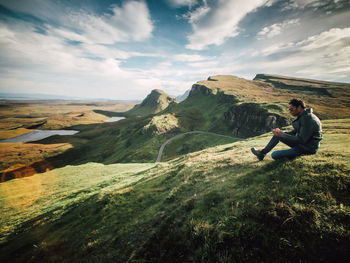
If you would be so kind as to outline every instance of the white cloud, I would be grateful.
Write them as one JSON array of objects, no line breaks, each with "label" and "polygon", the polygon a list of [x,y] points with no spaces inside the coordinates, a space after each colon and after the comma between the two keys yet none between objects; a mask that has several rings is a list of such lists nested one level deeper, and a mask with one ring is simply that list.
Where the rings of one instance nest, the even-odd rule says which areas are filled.
[{"label": "white cloud", "polygon": [[[333,7],[331,8],[335,9],[339,9],[342,8],[346,5],[348,4],[348,0],[289,0],[289,1],[285,3],[284,10],[295,9],[300,9],[311,8],[315,10],[319,9],[320,7],[324,7],[328,5]],[[332,11],[327,11],[330,12]]]},{"label": "white cloud", "polygon": [[11,9],[33,15],[41,19],[52,22],[62,27],[56,31],[64,37],[74,41],[81,41],[88,43],[113,44],[117,42],[141,41],[150,37],[153,30],[153,25],[148,7],[144,1],[138,1],[132,0],[123,2],[122,6],[113,6],[110,13],[106,13],[99,15],[83,10],[72,10],[65,6],[57,4],[60,2],[42,0],[20,1],[13,1],[5,0],[2,4]]},{"label": "white cloud", "polygon": [[274,4],[280,0],[268,0],[265,4],[265,6],[269,7],[273,5]]},{"label": "white cloud", "polygon": [[207,61],[203,62],[197,62],[189,63],[189,67],[190,66],[197,69],[198,70],[206,69],[210,69],[214,68],[218,66],[218,61]]},{"label": "white cloud", "polygon": [[[8,25],[0,24],[0,59],[1,63],[0,80],[1,92],[8,92],[14,91],[28,93],[68,94],[72,96],[98,98],[102,97],[124,99],[143,99],[152,89],[159,88],[170,94],[178,95],[190,88],[193,83],[210,75],[212,69],[205,68],[203,63],[201,71],[186,64],[193,62],[207,63],[216,58],[193,54],[182,53],[172,56],[161,54],[122,51],[112,46],[101,45],[85,40],[83,36],[62,28],[47,27],[46,35],[37,32],[35,26],[28,23],[19,23],[14,21]],[[149,69],[124,69],[120,66],[122,61],[135,56],[162,57],[167,60]],[[70,45],[67,40],[81,41],[78,45]],[[178,63],[175,68],[173,63]]]},{"label": "white cloud", "polygon": [[124,3],[121,7],[116,6],[112,8],[112,14],[104,14],[103,16],[99,16],[92,14],[78,12],[78,13],[73,12],[68,15],[62,23],[67,27],[71,26],[78,32],[79,32],[91,41],[95,43],[112,44],[116,42],[120,42],[139,41],[144,40],[150,37],[153,30],[153,26],[147,6],[145,2],[133,1],[129,1]]},{"label": "white cloud", "polygon": [[284,6],[283,10],[296,9],[304,9],[307,7],[312,7],[316,8],[322,5],[325,1],[323,0],[288,0],[290,1],[286,1]]},{"label": "white cloud", "polygon": [[229,38],[239,35],[239,29],[238,24],[248,13],[253,12],[257,8],[264,5],[267,1],[265,0],[253,0],[249,1],[243,0],[229,1],[223,0],[215,1],[216,6],[209,7],[205,5],[196,9],[188,16],[194,32],[188,36],[189,43],[185,48],[196,50],[202,50],[211,45],[221,45]]},{"label": "white cloud", "polygon": [[321,34],[309,37],[309,38],[296,44],[298,45],[296,46],[300,46],[302,50],[308,51],[315,50],[321,48],[329,49],[333,48],[335,51],[337,47],[341,48],[343,46],[349,46],[350,42],[350,28],[334,28],[327,31],[321,33]]},{"label": "white cloud", "polygon": [[205,5],[199,7],[193,11],[188,13],[184,15],[184,18],[188,19],[190,24],[194,25],[202,19],[205,15],[211,11],[211,9],[207,4],[203,4]]},{"label": "white cloud", "polygon": [[313,36],[308,37],[304,40],[295,42],[276,44],[263,49],[259,52],[255,52],[251,57],[240,61],[236,61],[231,64],[231,68],[242,72],[249,71],[280,74],[327,80],[338,80],[349,81],[350,71],[350,28],[334,28]]},{"label": "white cloud", "polygon": [[160,88],[159,81],[140,73],[122,69],[120,65],[121,61],[115,59],[116,57],[121,59],[133,56],[158,56],[154,54],[146,54],[121,51],[117,49],[92,43],[83,43],[79,45],[69,45],[61,35],[76,36],[68,31],[59,31],[49,28],[45,35],[37,32],[33,25],[26,23],[12,23],[6,26],[0,23],[0,59],[1,63],[0,84],[2,92],[10,92],[14,90],[18,92],[61,94],[68,94],[81,97],[104,97],[124,99],[142,99],[151,89]]},{"label": "white cloud", "polygon": [[277,23],[270,26],[265,27],[257,34],[257,38],[260,39],[262,39],[266,37],[269,38],[271,38],[280,34],[285,30],[291,27],[299,24],[300,19],[294,19],[290,20],[287,20],[280,23]]},{"label": "white cloud", "polygon": [[[349,28],[334,28],[330,30],[325,25],[329,21],[312,20],[314,26],[299,28],[294,26],[299,20],[289,20],[265,27],[257,37],[262,38],[259,42],[250,41],[243,47],[221,50],[221,54],[214,50],[208,52],[192,51],[187,50],[173,39],[152,39],[141,47],[147,52],[128,51],[133,45],[123,44],[123,51],[111,43],[147,40],[152,35],[153,25],[145,1],[121,1],[125,4],[112,6],[108,13],[98,15],[85,9],[72,11],[67,9],[50,13],[46,12],[53,6],[58,9],[63,7],[57,5],[62,1],[46,1],[52,5],[45,4],[43,0],[31,0],[31,3],[44,3],[33,8],[28,4],[21,5],[22,12],[34,14],[46,21],[40,28],[46,33],[39,33],[36,27],[28,22],[12,19],[6,24],[0,21],[0,91],[34,92],[39,93],[70,94],[74,96],[103,97],[126,99],[142,99],[154,88],[164,89],[168,94],[176,95],[181,94],[197,81],[206,79],[210,75],[229,74],[252,78],[254,73],[270,73],[333,80],[337,78],[345,78],[350,81]],[[261,6],[272,6],[277,0],[230,1],[218,0],[205,2],[200,6],[194,4],[195,9],[184,16],[192,26],[193,32],[188,38],[189,42],[187,48],[201,50],[211,45],[219,45],[240,32],[239,24],[245,16]],[[138,57],[153,57],[152,59],[140,58],[142,65],[147,65],[147,68],[137,65],[138,59],[126,60]],[[328,29],[322,33],[309,37],[308,32],[322,32],[322,28]],[[167,44],[176,44],[176,48],[162,46],[161,41]],[[10,1],[15,6],[18,1]],[[177,54],[167,53],[175,50]],[[304,26],[305,17],[301,17]],[[341,27],[337,24],[332,27]]]},{"label": "white cloud", "polygon": [[208,57],[197,54],[177,54],[172,57],[175,61],[190,62],[195,62],[204,61],[209,59],[213,59],[212,57]]},{"label": "white cloud", "polygon": [[167,1],[170,5],[171,6],[177,8],[185,6],[189,6],[190,7],[194,6],[197,2],[197,0],[167,0]]}]

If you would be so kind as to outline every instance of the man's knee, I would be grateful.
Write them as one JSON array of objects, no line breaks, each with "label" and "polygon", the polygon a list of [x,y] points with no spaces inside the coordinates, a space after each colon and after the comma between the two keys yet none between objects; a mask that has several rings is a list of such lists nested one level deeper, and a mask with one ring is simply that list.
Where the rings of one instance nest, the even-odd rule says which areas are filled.
[{"label": "man's knee", "polygon": [[274,151],[273,153],[272,151],[271,157],[275,160],[277,160],[281,158],[279,152],[280,151]]}]

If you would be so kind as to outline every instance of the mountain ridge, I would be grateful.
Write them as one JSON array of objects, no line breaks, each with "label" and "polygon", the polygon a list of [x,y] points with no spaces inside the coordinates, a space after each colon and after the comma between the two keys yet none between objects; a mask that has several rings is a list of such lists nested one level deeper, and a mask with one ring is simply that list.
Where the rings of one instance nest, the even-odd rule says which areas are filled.
[{"label": "mountain ridge", "polygon": [[134,106],[134,108],[126,112],[125,115],[130,116],[144,116],[148,115],[155,114],[165,109],[169,106],[169,104],[177,102],[175,98],[167,94],[162,90],[158,89],[154,89],[147,96],[141,103]]}]

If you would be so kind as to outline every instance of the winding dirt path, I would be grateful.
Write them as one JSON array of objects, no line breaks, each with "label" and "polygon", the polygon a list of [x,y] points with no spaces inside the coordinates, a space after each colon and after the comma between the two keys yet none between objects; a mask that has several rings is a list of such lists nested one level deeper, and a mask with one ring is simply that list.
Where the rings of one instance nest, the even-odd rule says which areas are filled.
[{"label": "winding dirt path", "polygon": [[235,137],[227,136],[228,135],[223,135],[211,132],[199,131],[189,131],[191,132],[182,133],[175,136],[167,140],[161,145],[156,162],[160,162],[162,157],[163,151],[166,145],[173,140],[184,135],[197,133],[204,134],[209,134],[218,136],[223,137],[229,138],[236,139]]}]

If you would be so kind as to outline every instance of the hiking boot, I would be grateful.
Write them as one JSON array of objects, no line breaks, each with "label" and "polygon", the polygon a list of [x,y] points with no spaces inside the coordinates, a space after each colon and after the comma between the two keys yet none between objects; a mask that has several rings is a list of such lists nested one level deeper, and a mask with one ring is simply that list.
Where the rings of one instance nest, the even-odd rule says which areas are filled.
[{"label": "hiking boot", "polygon": [[266,154],[262,153],[262,151],[260,150],[258,150],[253,147],[252,149],[251,147],[251,152],[260,160],[258,161],[262,161],[264,158]]}]

